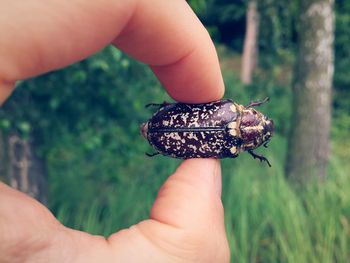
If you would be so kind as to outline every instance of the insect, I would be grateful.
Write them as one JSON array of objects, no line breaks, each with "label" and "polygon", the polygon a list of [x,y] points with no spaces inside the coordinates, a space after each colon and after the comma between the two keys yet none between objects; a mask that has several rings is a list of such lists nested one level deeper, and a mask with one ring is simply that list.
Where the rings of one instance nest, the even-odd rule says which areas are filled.
[{"label": "insect", "polygon": [[228,99],[221,100],[209,103],[199,104],[171,103],[164,102],[163,104],[149,104],[145,107],[154,106],[159,107],[151,119],[141,125],[141,133],[156,151],[156,153],[146,155],[151,156],[159,154],[183,159],[194,158],[235,158],[242,152],[247,151],[252,157],[265,162],[271,167],[269,161],[262,155],[256,153],[252,150],[262,145],[266,148],[274,130],[274,125],[272,120],[253,108],[267,102],[269,98],[259,101],[255,101],[245,106],[236,103]]}]

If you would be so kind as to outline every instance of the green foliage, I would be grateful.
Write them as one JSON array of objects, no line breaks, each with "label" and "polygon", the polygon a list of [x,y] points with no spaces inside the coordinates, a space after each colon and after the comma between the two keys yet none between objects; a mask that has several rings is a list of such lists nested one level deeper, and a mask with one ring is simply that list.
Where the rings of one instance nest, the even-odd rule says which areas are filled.
[{"label": "green foliage", "polygon": [[335,66],[335,83],[344,87],[341,88],[347,88],[350,84],[350,78],[349,74],[350,66],[350,62],[348,58],[350,57],[350,45],[349,47],[350,39],[350,5],[349,1],[335,1],[336,13],[336,22],[335,29],[336,27],[335,50],[335,55],[336,61]]},{"label": "green foliage", "polygon": [[258,1],[258,10],[260,18],[259,21],[259,48],[264,54],[269,53],[266,57],[278,59],[281,52],[285,49],[294,49],[296,29],[296,25],[298,6],[299,1],[289,1],[267,0]]},{"label": "green foliage", "polygon": [[188,2],[195,13],[199,14],[200,13],[204,12],[206,10],[207,6],[207,1],[205,0],[189,0]]},{"label": "green foliage", "polygon": [[[244,26],[246,7],[246,0],[237,0],[233,1],[225,0],[209,0],[205,1],[199,0],[190,1],[197,14],[206,27],[210,34],[213,39],[218,42],[223,42],[240,51],[241,50],[240,46],[243,40]],[[193,3],[195,2],[204,3],[201,8],[197,8]],[[239,26],[232,26],[236,24]]]},{"label": "green foliage", "polygon": [[336,124],[343,126],[347,122],[346,130],[350,131],[350,126],[348,121],[350,109],[350,95],[349,91],[350,83],[350,59],[349,61],[350,53],[350,1],[341,0],[335,2],[336,17],[335,26],[336,31],[335,40],[335,62],[334,85],[335,86],[334,93],[334,105],[338,112],[335,112],[335,116],[345,121],[345,122],[340,121]]},{"label": "green foliage", "polygon": [[215,16],[218,21],[217,24],[235,21],[242,19],[242,17],[244,17],[246,11],[247,3],[249,1],[243,0],[230,1],[228,0],[210,0],[212,1],[208,1],[208,6],[206,15],[208,16],[208,19],[214,19]]}]

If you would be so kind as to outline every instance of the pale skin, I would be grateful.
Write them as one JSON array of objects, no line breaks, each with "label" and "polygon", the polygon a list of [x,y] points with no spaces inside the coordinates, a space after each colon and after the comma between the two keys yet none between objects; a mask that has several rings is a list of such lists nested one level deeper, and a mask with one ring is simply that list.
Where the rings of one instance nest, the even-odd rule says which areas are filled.
[{"label": "pale skin", "polygon": [[[0,104],[4,103],[13,90],[17,80],[21,80],[70,65],[91,55],[111,43],[136,59],[150,66],[171,97],[182,102],[200,103],[219,99],[223,96],[224,87],[215,48],[207,32],[184,0],[103,0],[97,1],[75,0],[68,1],[54,0],[0,0]],[[9,262],[60,262],[85,262],[229,262],[229,250],[224,227],[224,214],[221,199],[221,177],[220,166],[217,160],[209,159],[192,159],[184,161],[162,186],[150,212],[150,218],[127,229],[117,232],[106,238],[70,229],[60,224],[46,208],[31,198],[0,183],[0,263]]]}]

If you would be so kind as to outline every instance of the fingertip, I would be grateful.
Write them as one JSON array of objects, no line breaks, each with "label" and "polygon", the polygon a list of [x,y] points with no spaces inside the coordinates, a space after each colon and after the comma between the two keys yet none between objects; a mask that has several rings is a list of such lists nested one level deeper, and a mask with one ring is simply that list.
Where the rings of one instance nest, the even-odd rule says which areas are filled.
[{"label": "fingertip", "polygon": [[223,80],[218,77],[218,79],[210,82],[213,84],[207,84],[202,86],[198,85],[197,86],[190,84],[184,88],[180,86],[176,87],[167,88],[168,94],[176,101],[187,103],[194,103],[194,104],[211,102],[219,100],[223,97],[224,93],[224,87]]},{"label": "fingertip", "polygon": [[193,173],[195,169],[197,172],[208,173],[212,173],[216,167],[220,165],[220,163],[217,159],[213,158],[193,158],[191,159],[187,159],[182,162],[179,166],[176,171],[184,171],[188,169],[192,170]]},{"label": "fingertip", "polygon": [[221,99],[224,93],[224,83],[219,63],[214,45],[208,37],[206,44],[203,44],[192,52],[176,62],[168,65],[158,66],[151,66],[151,68],[171,97],[177,101],[188,103],[204,103],[214,101]]},{"label": "fingertip", "polygon": [[223,209],[221,201],[221,173],[220,162],[215,159],[189,159],[182,162],[173,175],[170,176],[161,188],[151,210],[151,218],[164,223],[178,227],[193,226],[196,222],[210,220],[208,221],[222,222],[223,218]]},{"label": "fingertip", "polygon": [[219,159],[209,158],[196,158],[194,159],[188,159],[183,161],[178,168],[173,176],[188,177],[189,182],[195,186],[199,187],[203,187],[203,190],[211,192],[213,189],[221,197],[221,167]]}]

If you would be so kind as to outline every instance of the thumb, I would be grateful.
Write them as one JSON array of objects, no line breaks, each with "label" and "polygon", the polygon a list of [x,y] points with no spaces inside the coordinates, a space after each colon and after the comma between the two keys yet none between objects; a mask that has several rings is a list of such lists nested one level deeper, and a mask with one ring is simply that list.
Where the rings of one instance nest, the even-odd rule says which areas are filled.
[{"label": "thumb", "polygon": [[[221,192],[221,176],[220,163],[213,159],[190,159],[184,161],[172,176],[171,175],[161,188],[151,210],[150,219],[141,222],[127,230],[116,233],[109,239],[117,253],[128,262],[141,262],[229,262],[229,249],[224,226],[224,214],[220,196]],[[137,251],[137,253],[128,253],[124,251]]]},{"label": "thumb", "polygon": [[170,176],[160,190],[152,208],[150,218],[163,223],[181,228],[196,228],[212,226],[214,225],[223,227],[224,218],[223,207],[221,201],[221,170],[219,161],[214,159],[190,159],[184,161],[178,168],[174,174]]}]

